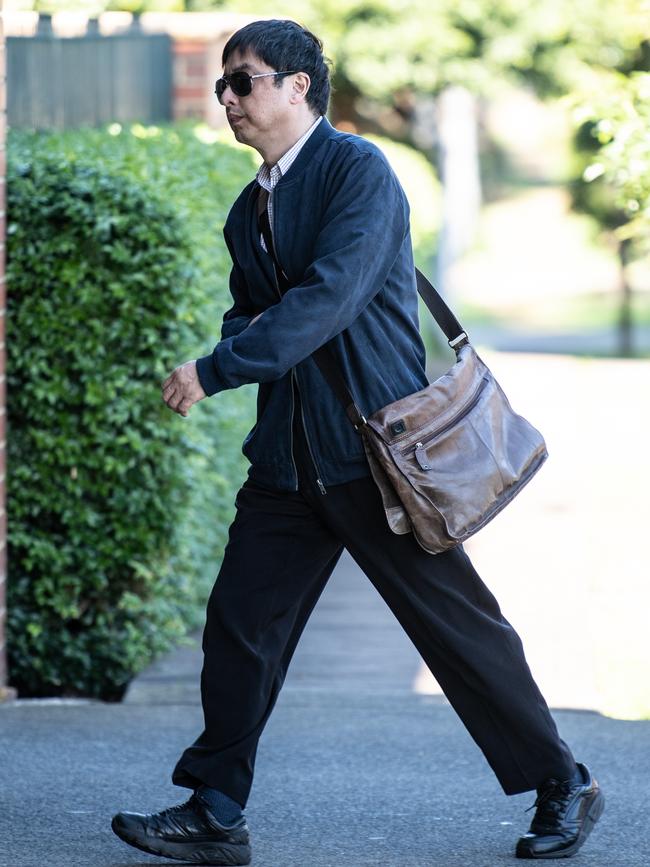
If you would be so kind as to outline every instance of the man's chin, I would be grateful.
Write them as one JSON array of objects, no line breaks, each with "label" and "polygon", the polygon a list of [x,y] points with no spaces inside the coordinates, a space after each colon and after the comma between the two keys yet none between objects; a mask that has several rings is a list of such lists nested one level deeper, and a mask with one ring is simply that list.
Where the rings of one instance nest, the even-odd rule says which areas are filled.
[{"label": "man's chin", "polygon": [[244,131],[238,127],[232,128],[232,132],[236,140],[240,143],[252,146],[254,145]]},{"label": "man's chin", "polygon": [[233,134],[238,141],[241,141],[245,139],[245,134],[244,134],[240,124],[231,125],[231,130]]}]

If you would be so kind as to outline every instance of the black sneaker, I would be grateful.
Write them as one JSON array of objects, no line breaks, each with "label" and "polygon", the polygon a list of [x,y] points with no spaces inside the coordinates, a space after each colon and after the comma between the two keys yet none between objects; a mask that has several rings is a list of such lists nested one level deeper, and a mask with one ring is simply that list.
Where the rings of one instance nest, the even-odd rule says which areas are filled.
[{"label": "black sneaker", "polygon": [[605,800],[597,782],[584,764],[577,763],[582,776],[582,783],[572,780],[560,781],[550,778],[537,789],[538,796],[534,804],[529,808],[538,807],[529,830],[517,843],[516,854],[517,858],[544,859],[567,857],[574,855],[586,840],[603,811]]},{"label": "black sneaker", "polygon": [[216,865],[249,865],[251,858],[248,826],[243,816],[232,826],[224,826],[213,815],[207,803],[196,790],[188,801],[153,814],[121,812],[113,817],[111,825],[113,831],[125,842],[145,852],[192,863]]}]

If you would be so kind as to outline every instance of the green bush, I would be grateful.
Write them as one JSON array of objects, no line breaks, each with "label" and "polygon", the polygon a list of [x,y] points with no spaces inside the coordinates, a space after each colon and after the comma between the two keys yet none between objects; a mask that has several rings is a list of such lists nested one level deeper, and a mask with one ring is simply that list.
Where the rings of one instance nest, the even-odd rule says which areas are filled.
[{"label": "green bush", "polygon": [[227,286],[229,259],[220,231],[227,209],[254,169],[249,156],[217,142],[201,141],[191,127],[158,129],[133,128],[44,134],[12,132],[9,139],[7,280],[8,485],[8,650],[10,679],[22,695],[82,695],[119,700],[128,681],[157,655],[202,623],[204,605],[213,582],[232,514],[234,493],[246,470],[239,446],[254,417],[254,394],[248,386],[199,403],[185,420],[163,404],[159,384],[176,365],[209,351],[217,340],[222,312],[231,304]]}]

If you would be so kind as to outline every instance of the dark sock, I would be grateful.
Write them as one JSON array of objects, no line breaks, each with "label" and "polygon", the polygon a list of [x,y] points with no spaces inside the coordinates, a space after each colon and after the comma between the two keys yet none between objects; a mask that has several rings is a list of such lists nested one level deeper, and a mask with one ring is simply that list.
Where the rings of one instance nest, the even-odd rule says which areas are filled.
[{"label": "dark sock", "polygon": [[228,825],[232,824],[242,816],[242,809],[241,805],[219,790],[203,785],[197,789],[210,807],[211,812],[220,823]]}]

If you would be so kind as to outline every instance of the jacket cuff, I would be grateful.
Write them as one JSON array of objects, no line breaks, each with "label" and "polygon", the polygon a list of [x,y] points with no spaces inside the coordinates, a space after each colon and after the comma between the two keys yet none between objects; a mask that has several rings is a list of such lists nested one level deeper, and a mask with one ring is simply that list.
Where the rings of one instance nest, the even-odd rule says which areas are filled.
[{"label": "jacket cuff", "polygon": [[196,368],[197,374],[200,384],[207,396],[211,396],[220,391],[230,388],[217,371],[212,354],[204,356],[200,357],[196,360]]}]

